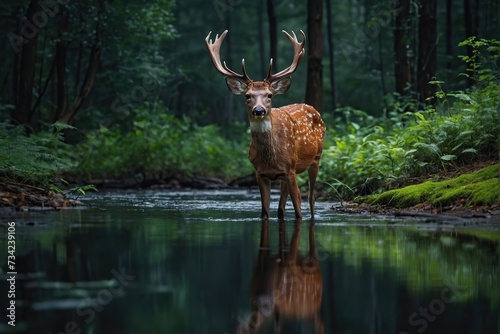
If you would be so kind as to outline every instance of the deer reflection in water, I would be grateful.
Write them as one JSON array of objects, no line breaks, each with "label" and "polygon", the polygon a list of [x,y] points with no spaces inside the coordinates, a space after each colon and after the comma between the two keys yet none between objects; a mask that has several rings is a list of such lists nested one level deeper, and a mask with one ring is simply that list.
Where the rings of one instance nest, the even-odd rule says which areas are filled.
[{"label": "deer reflection in water", "polygon": [[309,224],[309,242],[308,255],[299,254],[300,227],[301,228],[300,220],[295,222],[290,247],[287,247],[285,224],[284,220],[279,222],[279,247],[278,254],[272,254],[270,247],[269,220],[264,220],[262,224],[259,254],[252,278],[250,292],[252,303],[252,312],[246,319],[241,321],[237,329],[237,334],[250,333],[258,333],[264,324],[274,319],[275,332],[280,333],[282,320],[297,320],[310,323],[313,327],[316,334],[324,334],[324,324],[320,311],[323,287],[322,282],[322,277],[317,254],[314,235],[314,220]]}]

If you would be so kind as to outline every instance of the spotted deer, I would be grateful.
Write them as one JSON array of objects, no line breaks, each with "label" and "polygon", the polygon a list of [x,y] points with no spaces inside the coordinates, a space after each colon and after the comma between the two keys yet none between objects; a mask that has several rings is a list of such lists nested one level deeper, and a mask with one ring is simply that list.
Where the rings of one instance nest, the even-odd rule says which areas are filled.
[{"label": "spotted deer", "polygon": [[278,73],[272,74],[272,58],[270,62],[267,77],[262,81],[252,81],[247,74],[244,59],[242,59],[242,74],[237,73],[230,69],[220,58],[220,51],[221,45],[228,31],[226,30],[219,36],[217,34],[213,42],[210,38],[211,32],[207,35],[205,42],[215,68],[226,77],[227,86],[232,93],[245,96],[251,133],[251,140],[248,156],[256,171],[256,177],[260,192],[262,205],[261,218],[266,219],[270,217],[270,196],[271,180],[281,179],[281,191],[278,209],[278,218],[284,219],[286,201],[289,194],[292,201],[296,218],[302,218],[301,205],[301,195],[296,179],[296,174],[301,173],[308,169],[309,183],[309,201],[311,217],[314,217],[314,188],[319,166],[319,162],[322,151],[325,126],[318,111],[312,106],[305,104],[294,104],[272,109],[272,99],[275,95],[285,93],[291,84],[291,77],[304,55],[305,35],[302,30],[302,42],[298,41],[297,36],[292,32],[293,36],[283,31],[293,45],[294,53],[292,64]]}]

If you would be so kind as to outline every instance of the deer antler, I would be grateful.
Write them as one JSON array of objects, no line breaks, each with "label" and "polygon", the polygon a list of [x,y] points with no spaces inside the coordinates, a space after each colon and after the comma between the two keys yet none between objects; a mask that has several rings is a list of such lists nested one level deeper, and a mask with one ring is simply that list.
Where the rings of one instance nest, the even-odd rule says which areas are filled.
[{"label": "deer antler", "polygon": [[228,68],[224,60],[222,64],[220,57],[220,48],[223,41],[225,37],[229,30],[225,30],[219,38],[218,34],[217,34],[213,43],[210,37],[211,33],[210,31],[205,40],[206,45],[210,54],[214,67],[222,74],[227,77],[238,79],[245,82],[250,82],[252,81],[247,74],[245,67],[244,59],[242,59],[242,68],[243,74],[239,74]]},{"label": "deer antler", "polygon": [[296,69],[301,60],[305,53],[304,46],[306,41],[306,37],[303,31],[301,29],[300,31],[303,37],[303,41],[299,43],[297,37],[292,30],[293,37],[285,31],[283,29],[283,32],[288,38],[292,43],[294,48],[294,57],[291,65],[285,69],[273,75],[272,72],[272,65],[273,59],[270,60],[269,70],[265,81],[270,83],[284,77],[291,75]]}]

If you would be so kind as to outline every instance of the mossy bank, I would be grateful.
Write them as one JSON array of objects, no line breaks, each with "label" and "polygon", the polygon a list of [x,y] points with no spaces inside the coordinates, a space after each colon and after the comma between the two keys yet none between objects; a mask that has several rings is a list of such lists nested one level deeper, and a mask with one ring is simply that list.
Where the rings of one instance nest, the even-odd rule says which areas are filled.
[{"label": "mossy bank", "polygon": [[457,205],[462,206],[491,206],[499,204],[499,165],[495,164],[455,178],[438,182],[428,181],[422,183],[384,192],[378,195],[374,195],[362,198],[361,201],[372,205],[387,206],[400,209],[413,207],[419,205],[430,205],[435,208],[440,208]]}]

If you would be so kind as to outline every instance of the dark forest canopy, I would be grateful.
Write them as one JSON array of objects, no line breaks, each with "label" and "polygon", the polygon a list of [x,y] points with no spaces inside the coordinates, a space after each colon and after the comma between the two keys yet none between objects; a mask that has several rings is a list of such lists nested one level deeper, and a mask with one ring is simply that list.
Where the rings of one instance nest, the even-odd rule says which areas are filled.
[{"label": "dark forest canopy", "polygon": [[[458,57],[472,51],[457,44],[467,37],[498,38],[499,4],[497,0],[394,1],[356,0],[323,2],[319,33],[310,34],[311,8],[306,1],[290,1],[194,0],[184,1],[160,0],[148,2],[140,1],[113,1],[27,0],[0,3],[0,42],[3,48],[0,70],[0,120],[9,120],[36,129],[40,123],[66,122],[83,129],[95,128],[100,124],[126,123],[126,119],[133,119],[137,106],[162,103],[178,116],[187,116],[199,123],[226,125],[245,120],[244,103],[227,91],[223,79],[214,72],[202,40],[209,32],[218,33],[229,30],[221,55],[231,68],[237,68],[241,58],[245,58],[250,77],[263,78],[270,58],[274,56],[274,64],[280,69],[289,64],[292,54],[289,43],[279,31],[305,31],[309,42],[315,42],[320,32],[323,43],[308,51],[309,57],[319,47],[323,46],[322,59],[308,59],[319,63],[313,66],[321,71],[322,113],[332,113],[337,106],[349,106],[381,116],[396,94],[422,100],[433,94],[433,88],[421,83],[435,78],[444,81],[450,90],[463,89],[472,83],[457,74],[465,71],[464,63]],[[307,63],[303,62],[294,75],[291,91],[275,100],[276,104],[306,101]]]}]

